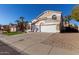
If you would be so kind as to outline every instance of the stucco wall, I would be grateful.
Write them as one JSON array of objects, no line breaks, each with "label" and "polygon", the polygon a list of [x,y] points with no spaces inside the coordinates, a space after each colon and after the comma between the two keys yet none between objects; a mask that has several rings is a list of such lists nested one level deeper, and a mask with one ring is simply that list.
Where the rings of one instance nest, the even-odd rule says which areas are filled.
[{"label": "stucco wall", "polygon": [[15,27],[13,28],[14,27],[10,28],[10,32],[16,32],[16,28]]},{"label": "stucco wall", "polygon": [[[37,28],[38,31],[36,32],[41,32],[39,31],[44,32],[44,31],[47,32],[59,32],[60,31],[59,26],[60,28],[59,24],[60,26],[61,17],[61,13],[59,12],[47,12],[45,13],[38,18],[37,21],[39,18],[39,21],[32,26],[34,26],[33,29],[36,28],[35,31]],[[54,15],[56,15],[57,19],[55,20],[52,19],[53,14]],[[45,18],[45,19],[44,20],[44,18]]]}]

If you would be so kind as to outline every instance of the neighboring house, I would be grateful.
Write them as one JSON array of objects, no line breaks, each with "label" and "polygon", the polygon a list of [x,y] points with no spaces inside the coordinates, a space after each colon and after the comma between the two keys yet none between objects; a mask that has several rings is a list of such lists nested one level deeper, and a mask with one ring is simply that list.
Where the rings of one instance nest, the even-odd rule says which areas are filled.
[{"label": "neighboring house", "polygon": [[10,32],[16,32],[16,28],[17,27],[14,26],[10,27]]},{"label": "neighboring house", "polygon": [[2,31],[4,32],[9,31],[9,26],[7,25],[3,25],[1,28]]},{"label": "neighboring house", "polygon": [[79,25],[78,27],[78,32],[79,30]]},{"label": "neighboring house", "polygon": [[0,29],[1,30],[5,29],[4,28],[1,24]]},{"label": "neighboring house", "polygon": [[9,25],[5,25],[1,26],[1,30],[5,32],[7,31],[10,32],[16,32],[17,28],[16,29],[16,24],[11,24]]},{"label": "neighboring house", "polygon": [[35,32],[54,32],[52,33],[60,32],[60,28],[61,16],[61,12],[59,11],[54,11],[48,10],[44,12],[39,15],[36,19],[32,21],[31,28],[32,31]]},{"label": "neighboring house", "polygon": [[16,32],[17,30],[17,25],[15,24],[10,24],[9,26],[10,32]]}]

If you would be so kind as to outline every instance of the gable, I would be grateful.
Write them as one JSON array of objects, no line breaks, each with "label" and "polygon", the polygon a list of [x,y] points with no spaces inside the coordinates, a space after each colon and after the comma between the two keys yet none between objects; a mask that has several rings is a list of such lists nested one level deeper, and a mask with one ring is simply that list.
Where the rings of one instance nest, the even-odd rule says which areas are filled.
[{"label": "gable", "polygon": [[41,17],[40,15],[34,23],[40,23],[41,21],[45,23],[58,22],[60,22],[61,18],[61,12],[53,11],[45,11],[45,13],[44,11],[42,15],[41,13]]},{"label": "gable", "polygon": [[59,16],[61,15],[61,12],[53,11],[47,11],[43,12],[43,14],[37,18],[46,18],[44,17],[49,18],[50,18],[54,15]]}]

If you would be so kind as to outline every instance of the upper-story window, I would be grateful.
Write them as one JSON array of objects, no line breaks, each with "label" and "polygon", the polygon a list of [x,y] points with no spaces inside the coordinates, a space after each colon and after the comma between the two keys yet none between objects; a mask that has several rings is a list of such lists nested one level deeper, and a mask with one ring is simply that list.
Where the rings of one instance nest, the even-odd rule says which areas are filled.
[{"label": "upper-story window", "polygon": [[55,16],[54,14],[52,17],[52,20],[56,20],[57,18],[56,14]]}]

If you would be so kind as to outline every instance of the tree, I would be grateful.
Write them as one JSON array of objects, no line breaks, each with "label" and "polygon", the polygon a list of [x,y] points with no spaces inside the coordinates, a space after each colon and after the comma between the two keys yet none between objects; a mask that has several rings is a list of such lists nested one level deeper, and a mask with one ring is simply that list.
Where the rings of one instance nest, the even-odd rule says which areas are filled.
[{"label": "tree", "polygon": [[70,16],[71,15],[67,16],[64,17],[64,21],[68,22],[73,18]]},{"label": "tree", "polygon": [[74,9],[72,11],[72,15],[71,15],[73,19],[77,20],[78,22],[79,20],[79,6],[78,6],[74,7]]},{"label": "tree", "polygon": [[77,28],[78,27],[75,23],[74,26],[75,27]]},{"label": "tree", "polygon": [[20,31],[24,32],[25,31],[28,24],[28,21],[24,21],[25,18],[23,17],[19,17],[19,20],[16,20],[17,24],[18,27]]},{"label": "tree", "polygon": [[66,23],[70,24],[70,20],[73,18],[69,15],[70,16],[65,16],[64,19],[65,25]]}]

